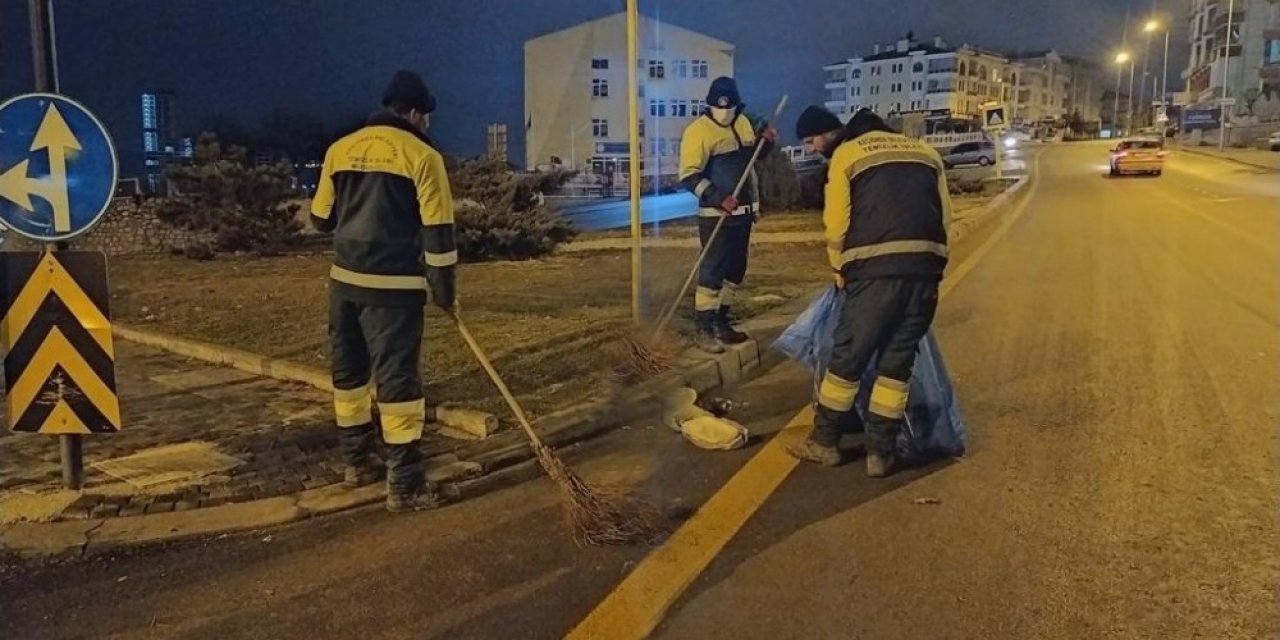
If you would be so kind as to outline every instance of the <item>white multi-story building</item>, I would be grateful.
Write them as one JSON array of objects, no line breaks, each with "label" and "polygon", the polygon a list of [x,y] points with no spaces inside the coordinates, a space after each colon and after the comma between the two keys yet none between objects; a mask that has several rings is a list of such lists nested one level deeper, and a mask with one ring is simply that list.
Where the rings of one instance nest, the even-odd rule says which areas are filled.
[{"label": "white multi-story building", "polygon": [[889,45],[876,44],[871,55],[826,65],[827,108],[845,118],[861,108],[868,108],[886,117],[923,112],[927,117],[965,120],[979,117],[984,103],[996,102],[1010,104],[1015,123],[1029,124],[1063,120],[1078,108],[1085,121],[1097,121],[1102,84],[1096,77],[1096,68],[1083,61],[1065,59],[1053,50],[1015,58],[969,45],[951,49],[940,36],[927,44],[918,43],[909,35]]},{"label": "white multi-story building", "polygon": [[1280,116],[1280,3],[1276,0],[1234,0],[1233,7],[1230,0],[1192,0],[1189,18],[1189,32],[1190,58],[1182,76],[1186,80],[1189,103],[1188,108],[1194,110],[1213,110],[1223,96],[1237,99],[1230,111],[1234,117],[1249,116],[1249,100],[1253,99],[1252,115],[1265,120]]},{"label": "white multi-story building", "polygon": [[966,45],[952,50],[939,36],[931,44],[919,44],[909,35],[887,46],[876,44],[871,55],[850,59],[824,67],[827,74],[827,109],[845,118],[864,107],[885,116],[922,112],[962,119],[979,116],[984,102],[1009,102],[1016,82],[1015,65],[1001,55]]},{"label": "white multi-story building", "polygon": [[[531,169],[550,164],[559,164],[598,173],[625,176],[629,169],[626,33],[626,13],[619,13],[531,39],[524,44],[525,84],[526,166]],[[718,76],[733,76],[734,45],[689,30],[641,16],[639,56],[642,155],[647,174],[657,169],[663,175],[677,174],[680,139],[685,127],[702,112],[710,82]]]}]

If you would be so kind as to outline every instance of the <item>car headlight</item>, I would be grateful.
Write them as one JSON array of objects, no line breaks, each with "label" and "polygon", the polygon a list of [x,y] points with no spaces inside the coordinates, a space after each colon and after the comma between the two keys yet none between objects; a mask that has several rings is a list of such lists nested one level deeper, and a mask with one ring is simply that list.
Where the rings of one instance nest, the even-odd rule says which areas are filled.
[{"label": "car headlight", "polygon": [[1017,142],[1016,138],[1006,138],[1004,141],[1004,145],[1008,148],[1012,148],[1016,146]]}]

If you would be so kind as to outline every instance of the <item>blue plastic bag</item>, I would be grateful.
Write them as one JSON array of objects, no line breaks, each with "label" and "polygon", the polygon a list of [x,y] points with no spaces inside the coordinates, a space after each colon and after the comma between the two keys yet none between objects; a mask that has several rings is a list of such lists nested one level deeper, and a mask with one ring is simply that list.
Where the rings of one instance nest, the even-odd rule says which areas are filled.
[{"label": "blue plastic bag", "polygon": [[[930,330],[920,342],[909,391],[905,429],[897,441],[898,455],[905,459],[919,460],[962,455],[966,447],[965,431],[962,418],[952,385],[935,338]],[[813,372],[815,394],[831,357],[834,341],[834,332],[844,301],[844,293],[832,287],[819,296],[773,343],[772,347]],[[876,376],[873,358],[863,373],[855,407],[865,422],[870,395]]]}]

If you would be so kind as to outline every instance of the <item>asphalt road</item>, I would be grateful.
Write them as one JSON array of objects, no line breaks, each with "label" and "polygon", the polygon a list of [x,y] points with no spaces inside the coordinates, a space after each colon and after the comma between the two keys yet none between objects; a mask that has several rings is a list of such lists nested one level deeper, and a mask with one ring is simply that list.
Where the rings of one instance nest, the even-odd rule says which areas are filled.
[{"label": "asphalt road", "polygon": [[[965,277],[946,289],[936,327],[969,424],[971,453],[961,462],[945,462],[880,481],[865,479],[855,463],[838,469],[773,469],[778,484],[737,482],[771,450],[771,437],[807,403],[810,381],[792,365],[780,366],[734,394],[746,405],[736,413],[758,438],[747,450],[714,453],[695,450],[662,426],[639,424],[568,452],[571,464],[590,479],[634,484],[678,517],[687,531],[724,497],[761,503],[748,519],[701,530],[734,535],[687,584],[662,579],[646,585],[639,610],[664,597],[675,601],[654,634],[664,638],[1272,638],[1277,632],[1276,426],[1280,405],[1278,176],[1203,157],[1174,154],[1162,178],[1107,178],[1105,144],[1045,147],[1027,205],[1008,227],[990,224],[956,247],[954,259]],[[692,542],[678,533],[663,549],[577,549],[566,536],[551,483],[538,480],[435,512],[394,517],[374,508],[289,527],[52,566],[18,566],[0,576],[0,638],[559,638],[638,574],[637,564],[676,545],[714,547],[715,534]]]}]

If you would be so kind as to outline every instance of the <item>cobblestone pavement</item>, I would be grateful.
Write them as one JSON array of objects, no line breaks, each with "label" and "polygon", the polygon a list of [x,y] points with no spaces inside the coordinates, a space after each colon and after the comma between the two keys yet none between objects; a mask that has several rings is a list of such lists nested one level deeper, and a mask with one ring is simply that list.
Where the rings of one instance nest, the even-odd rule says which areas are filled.
[{"label": "cobblestone pavement", "polygon": [[[117,434],[84,436],[86,483],[80,495],[60,492],[67,504],[53,519],[98,518],[191,509],[289,494],[341,481],[342,470],[328,394],[307,386],[282,382],[182,358],[123,341],[117,341],[117,379],[124,425]],[[53,494],[61,487],[58,439],[51,436],[12,432],[0,430],[0,504],[24,497]],[[214,472],[200,471],[201,460],[170,458],[172,466],[146,469],[147,475],[130,484],[94,466],[143,452],[164,453],[163,447],[181,444],[198,445],[195,450],[212,452],[205,458],[233,458]],[[451,452],[469,443],[428,434],[423,441],[424,454],[439,461],[452,460]],[[173,474],[177,480],[151,484],[161,472]]]}]

